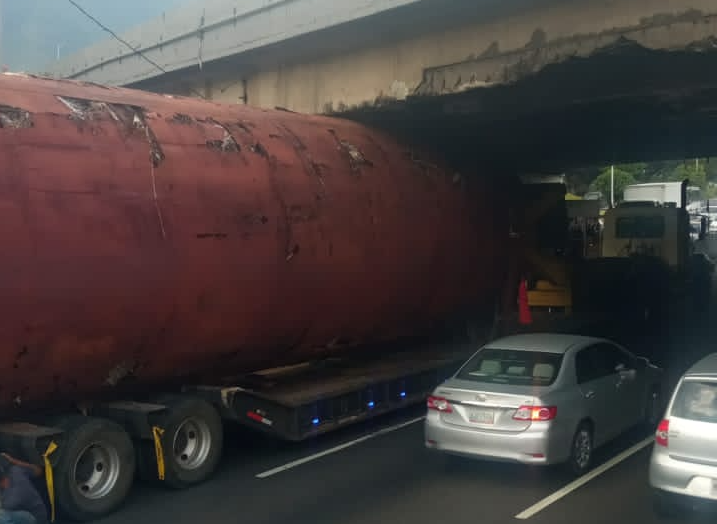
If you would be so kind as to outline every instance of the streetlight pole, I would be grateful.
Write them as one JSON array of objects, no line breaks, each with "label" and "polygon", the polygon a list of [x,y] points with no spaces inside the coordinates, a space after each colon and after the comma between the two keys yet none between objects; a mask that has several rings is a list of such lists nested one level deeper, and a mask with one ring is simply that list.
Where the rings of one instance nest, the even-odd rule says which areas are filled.
[{"label": "streetlight pole", "polygon": [[615,208],[614,189],[614,165],[611,165],[611,194],[610,196],[611,208]]}]

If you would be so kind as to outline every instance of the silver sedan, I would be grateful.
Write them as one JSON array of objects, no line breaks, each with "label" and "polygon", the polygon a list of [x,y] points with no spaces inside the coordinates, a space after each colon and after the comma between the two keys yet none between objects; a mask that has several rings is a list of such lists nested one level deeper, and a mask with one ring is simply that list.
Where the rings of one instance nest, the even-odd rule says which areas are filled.
[{"label": "silver sedan", "polygon": [[438,387],[427,400],[428,411],[425,423],[425,443],[428,448],[453,454],[486,459],[538,465],[568,463],[576,474],[583,474],[590,467],[593,450],[642,422],[655,427],[661,414],[661,390],[663,371],[644,358],[636,356],[614,342],[604,339],[558,334],[524,334],[498,339],[484,346],[467,361],[454,376]]}]

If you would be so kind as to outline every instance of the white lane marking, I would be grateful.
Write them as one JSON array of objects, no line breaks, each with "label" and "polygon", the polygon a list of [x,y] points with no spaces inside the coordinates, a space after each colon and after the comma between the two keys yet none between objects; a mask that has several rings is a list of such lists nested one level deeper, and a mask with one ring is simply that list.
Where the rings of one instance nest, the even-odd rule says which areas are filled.
[{"label": "white lane marking", "polygon": [[423,420],[426,416],[422,416],[402,423],[384,428],[351,441],[339,445],[320,452],[288,463],[257,474],[256,477],[262,479],[269,477],[328,455],[338,452],[350,447],[382,435],[393,432]]},{"label": "white lane marking", "polygon": [[636,453],[650,445],[655,440],[653,435],[641,441],[612,458],[601,465],[582,476],[545,498],[516,515],[515,518],[522,520],[528,519],[577,489]]}]

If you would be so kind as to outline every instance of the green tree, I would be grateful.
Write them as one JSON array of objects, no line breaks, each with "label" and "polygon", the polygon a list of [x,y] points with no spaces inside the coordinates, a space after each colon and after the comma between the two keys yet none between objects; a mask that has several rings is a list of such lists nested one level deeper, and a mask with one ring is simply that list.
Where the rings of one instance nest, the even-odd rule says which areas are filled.
[{"label": "green tree", "polygon": [[717,158],[706,158],[704,162],[705,166],[706,175],[708,182],[717,182]]},{"label": "green tree", "polygon": [[707,176],[704,162],[687,161],[687,162],[680,164],[674,171],[674,181],[689,180],[689,185],[698,187],[702,190],[705,190],[707,186]]},{"label": "green tree", "polygon": [[[657,182],[679,182],[688,179],[691,186],[698,186],[701,190],[701,198],[717,198],[717,157],[682,160],[672,160],[641,163],[615,164],[615,197],[617,202],[623,198],[624,187],[631,184]],[[588,191],[600,191],[605,199],[609,201],[610,193],[610,166],[600,167],[593,166],[573,170],[565,174],[570,191],[576,194],[583,194]]]},{"label": "green tree", "polygon": [[[615,171],[620,171],[630,175],[634,181],[633,183],[640,183],[649,181],[650,175],[648,168],[651,165],[647,163],[632,163],[628,164],[623,164],[615,165]],[[607,168],[609,172],[609,167]]]},{"label": "green tree", "polygon": [[[615,203],[622,200],[625,187],[632,184],[636,183],[635,170],[625,170],[621,168],[625,166],[614,166],[614,191]],[[610,202],[611,188],[611,169],[609,166],[602,169],[599,175],[596,177],[591,186],[593,189],[601,192],[606,201]]]}]

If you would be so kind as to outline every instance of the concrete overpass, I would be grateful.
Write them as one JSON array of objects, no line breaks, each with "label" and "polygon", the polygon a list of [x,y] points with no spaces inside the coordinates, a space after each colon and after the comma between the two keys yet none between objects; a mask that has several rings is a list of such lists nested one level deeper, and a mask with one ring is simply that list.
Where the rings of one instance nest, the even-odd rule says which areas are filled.
[{"label": "concrete overpass", "polygon": [[688,156],[715,152],[714,97],[717,87],[717,3],[710,0],[426,0],[211,0],[173,12],[133,30],[124,37],[142,53],[132,52],[115,40],[104,41],[60,63],[55,73],[72,78],[180,94],[200,93],[210,99],[312,113],[338,113],[376,125],[448,155],[459,163],[495,168],[553,169],[585,162]]}]

